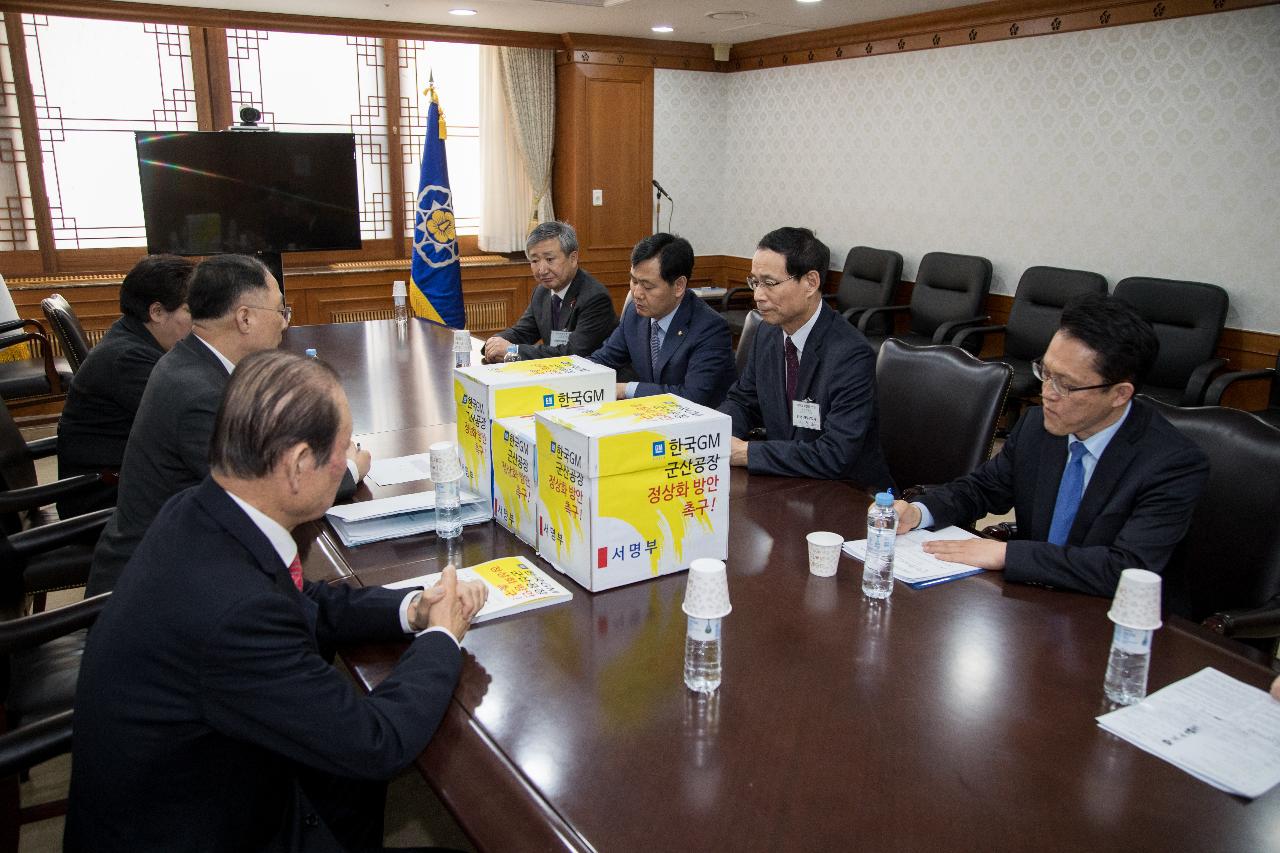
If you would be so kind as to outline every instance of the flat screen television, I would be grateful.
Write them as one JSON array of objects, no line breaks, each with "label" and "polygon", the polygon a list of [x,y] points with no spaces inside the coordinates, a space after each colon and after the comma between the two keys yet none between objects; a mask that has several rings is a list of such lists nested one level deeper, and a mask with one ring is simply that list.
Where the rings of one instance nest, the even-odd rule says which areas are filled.
[{"label": "flat screen television", "polygon": [[272,254],[288,252],[361,248],[354,138],[351,134],[232,131],[224,132],[135,132],[148,252],[206,256],[219,253]]}]

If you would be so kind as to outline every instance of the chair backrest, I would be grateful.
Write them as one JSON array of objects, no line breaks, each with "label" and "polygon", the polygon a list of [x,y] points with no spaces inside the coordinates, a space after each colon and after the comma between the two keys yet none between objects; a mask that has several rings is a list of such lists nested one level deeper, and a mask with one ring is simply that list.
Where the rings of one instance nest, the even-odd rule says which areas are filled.
[{"label": "chair backrest", "polygon": [[758,310],[752,309],[745,317],[743,329],[738,341],[735,356],[736,369],[739,376],[743,373],[747,363],[757,330],[762,321],[762,317]]},{"label": "chair backrest", "polygon": [[851,307],[882,307],[890,304],[894,288],[901,279],[902,257],[898,252],[862,246],[855,246],[849,250],[845,260],[841,278],[836,294],[836,303],[842,311]]},{"label": "chair backrest", "polygon": [[1021,277],[1017,287],[1006,326],[1005,354],[1029,361],[1041,357],[1059,326],[1063,308],[1071,299],[1084,294],[1107,294],[1107,281],[1103,276],[1092,272],[1044,266],[1028,267]]},{"label": "chair backrest", "polygon": [[73,373],[77,371],[88,355],[89,344],[83,328],[74,311],[64,297],[56,293],[42,300],[41,306],[53,332],[60,342],[64,353]]},{"label": "chair backrest", "polygon": [[913,346],[891,337],[880,348],[876,370],[881,443],[890,472],[900,488],[945,483],[971,472],[989,457],[997,425],[1012,377],[1012,369],[1002,362],[984,362],[954,346]]},{"label": "chair backrest", "polygon": [[1160,347],[1156,362],[1147,377],[1147,382],[1155,386],[1183,389],[1195,368],[1214,356],[1225,323],[1229,302],[1228,292],[1216,285],[1196,282],[1137,277],[1129,277],[1117,283],[1113,295],[1126,301],[1151,323],[1160,342]]},{"label": "chair backrest", "polygon": [[940,324],[945,322],[970,318],[982,314],[983,303],[990,287],[992,268],[990,261],[982,257],[931,251],[921,259],[910,302],[910,330],[918,334],[931,336]]},{"label": "chair backrest", "polygon": [[1280,527],[1274,523],[1275,508],[1280,505],[1280,432],[1249,413],[1225,407],[1174,407],[1144,396],[1162,415],[1203,450],[1210,462],[1209,479],[1194,512],[1188,531],[1165,572],[1165,598],[1169,610],[1197,621],[1221,610],[1256,608],[1280,592]]}]

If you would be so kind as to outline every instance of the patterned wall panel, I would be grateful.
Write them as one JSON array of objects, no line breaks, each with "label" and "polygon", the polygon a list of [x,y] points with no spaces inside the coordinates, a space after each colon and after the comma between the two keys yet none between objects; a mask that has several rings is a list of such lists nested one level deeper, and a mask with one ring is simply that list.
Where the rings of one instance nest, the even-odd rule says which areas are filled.
[{"label": "patterned wall panel", "polygon": [[1228,326],[1280,332],[1280,292],[1273,273],[1280,261],[1280,6],[1221,14],[940,50],[723,75],[655,71],[655,175],[680,202],[675,223],[703,254],[750,255],[755,239],[777,224],[807,224],[817,229],[839,259],[855,243],[894,248],[904,254],[904,277],[912,279],[921,256],[933,249],[985,255],[995,264],[994,291],[1011,295],[1023,268],[1043,264],[1093,269],[1114,282],[1133,274],[1220,282],[1233,296]]}]

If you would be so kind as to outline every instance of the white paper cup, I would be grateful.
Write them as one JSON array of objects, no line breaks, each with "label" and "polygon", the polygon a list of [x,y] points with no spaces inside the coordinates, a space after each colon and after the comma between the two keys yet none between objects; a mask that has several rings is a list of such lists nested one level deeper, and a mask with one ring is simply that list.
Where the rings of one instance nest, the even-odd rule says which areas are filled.
[{"label": "white paper cup", "polygon": [[457,479],[462,476],[462,470],[453,442],[443,441],[434,443],[429,446],[431,479],[435,482],[447,482]]},{"label": "white paper cup", "polygon": [[811,574],[822,577],[829,577],[836,574],[839,559],[844,540],[840,534],[824,531],[817,531],[807,535],[806,539],[808,544],[809,566]]},{"label": "white paper cup", "polygon": [[725,563],[715,559],[694,559],[690,565],[684,600],[682,608],[687,615],[702,619],[720,618],[731,612]]},{"label": "white paper cup", "polygon": [[453,347],[453,352],[470,352],[472,348],[471,337],[468,330],[454,330]]},{"label": "white paper cup", "polygon": [[1122,572],[1108,617],[1116,624],[1139,630],[1152,630],[1161,627],[1161,576],[1146,570],[1130,568]]}]

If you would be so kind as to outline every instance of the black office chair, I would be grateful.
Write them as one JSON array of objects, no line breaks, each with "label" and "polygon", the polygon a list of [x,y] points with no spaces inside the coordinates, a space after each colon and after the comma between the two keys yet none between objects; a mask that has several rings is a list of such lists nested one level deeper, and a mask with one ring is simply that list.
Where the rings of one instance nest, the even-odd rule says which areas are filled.
[{"label": "black office chair", "polygon": [[946,483],[971,472],[989,458],[999,417],[1003,409],[1013,371],[1007,364],[983,361],[953,346],[913,346],[890,337],[879,350],[876,372],[881,444],[893,479],[903,488]]},{"label": "black office chair", "polygon": [[72,372],[65,359],[55,357],[53,347],[43,327],[38,321],[29,318],[0,322],[0,351],[24,345],[28,347],[27,353],[20,358],[0,363],[0,399],[14,406],[34,405],[57,400],[69,388]]},{"label": "black office chair", "polygon": [[[1233,409],[1218,407],[1177,407],[1146,398],[1161,414],[1202,449],[1210,460],[1210,475],[1186,535],[1165,572],[1165,597],[1168,610],[1196,621],[1215,618],[1225,631],[1239,618],[1280,596],[1280,527],[1272,522],[1276,506],[1280,506],[1280,432],[1249,414]],[[1280,635],[1280,622],[1275,622],[1271,639]]]},{"label": "black office chair", "polygon": [[[874,308],[863,311],[857,325],[878,352],[886,337],[870,334],[871,324],[879,318],[892,319],[893,314],[905,312],[909,314],[909,332],[892,336],[915,346],[948,343],[957,332],[966,327],[980,325],[990,319],[981,309],[990,287],[992,272],[991,262],[984,257],[932,252],[923,256],[918,270],[909,305]],[[966,342],[966,349],[975,354],[981,349],[982,339],[979,334]]]},{"label": "black office chair", "polygon": [[52,331],[61,344],[62,350],[73,373],[78,370],[87,357],[90,346],[88,339],[78,318],[66,299],[59,294],[53,294],[41,301],[41,307]]},{"label": "black office chair", "polygon": [[5,674],[0,685],[0,695],[3,699],[3,732],[0,736],[0,850],[17,850],[20,825],[65,813],[65,801],[24,809],[19,806],[19,775],[71,749],[75,687],[85,640],[85,631],[96,619],[110,596],[109,592],[58,609],[0,623],[0,660]]},{"label": "black office chair", "polygon": [[1137,277],[1129,277],[1116,284],[1113,295],[1128,302],[1153,326],[1160,343],[1160,350],[1155,364],[1144,382],[1143,392],[1161,401],[1175,405],[1192,406],[1202,405],[1210,380],[1227,365],[1227,361],[1215,355],[1227,314],[1229,299],[1227,292],[1219,286],[1196,282]]},{"label": "black office chair", "polygon": [[963,329],[953,338],[953,344],[974,352],[972,337],[1002,332],[1004,336],[1004,352],[987,360],[1004,362],[1013,368],[1013,377],[1010,388],[1010,419],[1015,418],[1021,401],[1039,398],[1042,384],[1032,374],[1031,362],[1043,355],[1059,325],[1063,308],[1071,299],[1084,294],[1106,295],[1107,283],[1104,277],[1093,272],[1033,265],[1020,277],[1007,323],[1001,325],[979,326]]},{"label": "black office chair", "polygon": [[[839,286],[835,294],[824,294],[823,299],[851,322],[856,323],[862,311],[868,308],[888,306],[892,301],[894,289],[901,280],[902,270],[902,256],[898,252],[856,245],[847,253]],[[889,329],[889,317],[879,317],[868,326],[868,333],[883,336]]]},{"label": "black office chair", "polygon": [[1280,429],[1280,383],[1275,382],[1280,369],[1280,354],[1278,354],[1276,367],[1255,370],[1231,372],[1219,375],[1210,384],[1205,396],[1205,405],[1214,406],[1221,405],[1221,400],[1228,387],[1237,382],[1264,379],[1270,380],[1269,400],[1266,408],[1259,410],[1250,410],[1252,414],[1275,428]]},{"label": "black office chair", "polygon": [[735,359],[737,373],[740,377],[745,369],[758,327],[763,321],[759,311],[752,309],[747,315],[736,346]]}]

